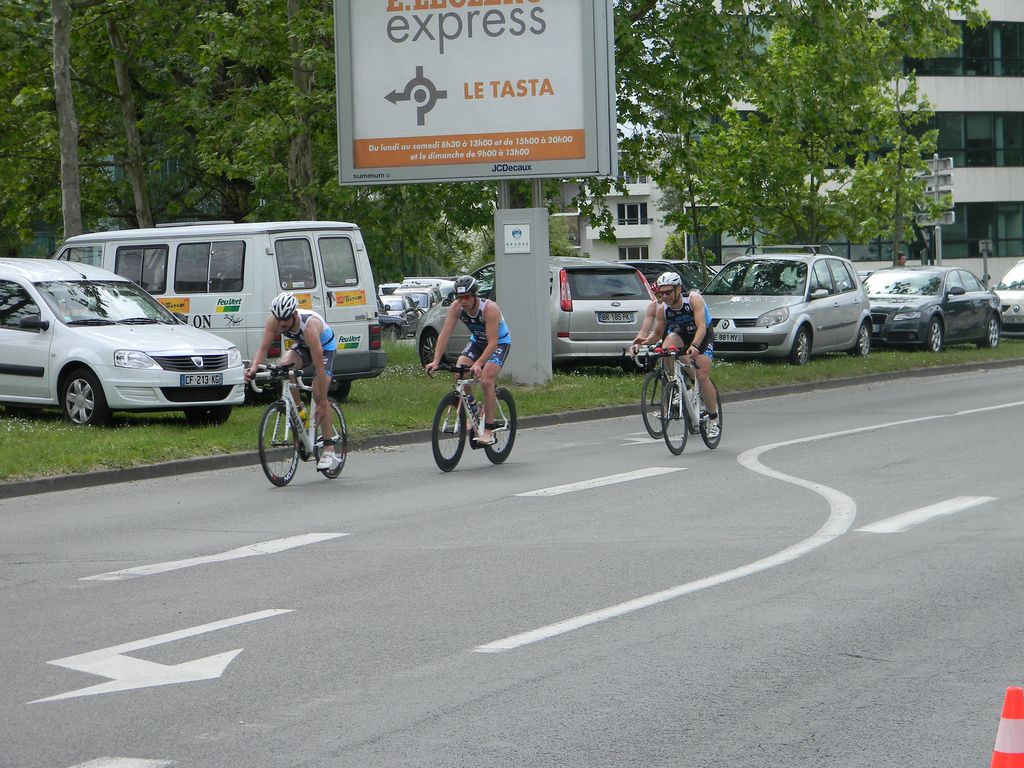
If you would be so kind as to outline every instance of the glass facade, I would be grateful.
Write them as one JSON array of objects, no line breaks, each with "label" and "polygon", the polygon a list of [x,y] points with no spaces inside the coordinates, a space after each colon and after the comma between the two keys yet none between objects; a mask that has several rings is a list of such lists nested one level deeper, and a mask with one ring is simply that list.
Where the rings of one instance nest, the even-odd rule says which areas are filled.
[{"label": "glass facade", "polygon": [[979,112],[943,112],[936,114],[930,122],[929,128],[938,129],[937,152],[941,157],[953,157],[954,167],[1024,167],[1024,112],[1001,113]]},{"label": "glass facade", "polygon": [[962,43],[955,50],[944,56],[925,60],[909,60],[906,68],[912,69],[922,76],[1021,76],[1024,72],[1022,64],[1022,41],[1024,37],[1024,23],[1014,22],[995,22],[978,29],[969,29],[961,21],[960,26]]}]

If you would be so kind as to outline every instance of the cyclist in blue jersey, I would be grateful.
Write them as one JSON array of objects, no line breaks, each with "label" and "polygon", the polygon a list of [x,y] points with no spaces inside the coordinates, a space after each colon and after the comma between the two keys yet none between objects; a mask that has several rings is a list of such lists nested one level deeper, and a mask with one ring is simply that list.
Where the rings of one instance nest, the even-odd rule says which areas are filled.
[{"label": "cyclist in blue jersey", "polygon": [[485,427],[478,437],[477,444],[491,444],[495,441],[490,428],[497,410],[495,391],[495,381],[509,352],[511,341],[510,333],[497,304],[488,299],[480,299],[477,295],[478,281],[470,275],[462,275],[455,280],[455,300],[450,307],[436,344],[433,361],[425,366],[427,374],[431,376],[438,367],[448,340],[457,322],[461,320],[470,330],[469,342],[456,362],[460,366],[471,366],[471,375],[481,383],[484,393]]},{"label": "cyclist in blue jersey", "polygon": [[655,343],[663,339],[664,346],[673,346],[685,350],[684,358],[693,362],[702,395],[709,417],[707,432],[709,438],[714,439],[719,433],[718,412],[710,410],[717,407],[717,392],[710,378],[713,354],[713,332],[711,312],[697,290],[691,290],[684,296],[680,275],[675,272],[665,272],[658,277],[656,284],[656,293],[662,302],[657,309],[654,327],[645,340],[647,344]]},{"label": "cyclist in blue jersey", "polygon": [[[299,371],[312,364],[314,368],[312,395],[316,405],[316,414],[322,436],[333,434],[332,413],[326,398],[333,372],[333,362],[338,343],[331,328],[319,314],[310,310],[299,310],[297,298],[292,294],[283,291],[271,302],[271,313],[267,320],[259,349],[254,356],[249,369],[244,372],[246,382],[250,381],[258,366],[265,360],[268,350],[280,333],[295,343],[280,359],[281,366],[294,365]],[[318,470],[332,470],[339,460],[335,453],[334,444],[325,438],[323,451],[317,465]]]}]

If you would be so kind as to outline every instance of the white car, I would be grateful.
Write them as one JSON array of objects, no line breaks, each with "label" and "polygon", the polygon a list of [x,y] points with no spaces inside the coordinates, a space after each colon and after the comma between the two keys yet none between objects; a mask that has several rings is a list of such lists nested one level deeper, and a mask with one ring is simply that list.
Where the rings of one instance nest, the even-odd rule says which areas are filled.
[{"label": "white car", "polygon": [[993,289],[1000,299],[1002,335],[1009,338],[1019,338],[1024,337],[1024,258],[1015,264]]},{"label": "white car", "polygon": [[229,417],[232,407],[245,401],[242,357],[237,347],[217,335],[184,324],[136,284],[107,270],[78,263],[17,258],[0,260],[0,403],[19,406],[59,406],[70,421],[83,426],[106,423],[112,411],[183,411],[188,423],[221,423]]}]

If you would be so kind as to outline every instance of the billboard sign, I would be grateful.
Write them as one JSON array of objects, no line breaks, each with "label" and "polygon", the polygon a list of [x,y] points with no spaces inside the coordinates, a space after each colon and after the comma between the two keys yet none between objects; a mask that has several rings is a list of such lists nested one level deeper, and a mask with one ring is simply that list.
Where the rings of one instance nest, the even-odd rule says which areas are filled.
[{"label": "billboard sign", "polygon": [[342,184],[365,184],[612,175],[616,165],[612,19],[611,0],[334,0],[338,110],[339,177]]}]

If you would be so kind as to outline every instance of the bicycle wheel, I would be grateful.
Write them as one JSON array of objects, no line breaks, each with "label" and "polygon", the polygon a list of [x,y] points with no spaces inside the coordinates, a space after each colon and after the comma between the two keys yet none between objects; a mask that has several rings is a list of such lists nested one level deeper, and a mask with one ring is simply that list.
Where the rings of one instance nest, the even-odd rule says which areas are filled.
[{"label": "bicycle wheel", "polygon": [[258,448],[261,465],[266,476],[275,486],[283,487],[293,479],[299,462],[299,451],[298,436],[288,423],[287,409],[282,402],[278,401],[268,405],[261,418],[258,439]]},{"label": "bicycle wheel", "polygon": [[[333,479],[340,475],[345,465],[348,447],[347,428],[344,415],[338,403],[332,398],[328,398],[328,406],[332,413],[332,437],[334,441],[334,449],[337,459],[334,468],[325,470],[320,470],[325,477]],[[319,433],[314,443],[314,459],[318,462],[321,454]]]},{"label": "bicycle wheel", "polygon": [[723,412],[720,394],[717,393],[717,386],[716,393],[718,421],[719,432],[714,438],[709,438],[707,430],[707,418],[702,416],[700,426],[700,431],[703,441],[709,449],[715,449],[719,444],[721,437],[721,431],[723,427]]},{"label": "bicycle wheel", "polygon": [[688,420],[678,382],[670,381],[665,384],[662,394],[662,419],[663,437],[670,452],[675,455],[680,455],[685,448],[688,436]]},{"label": "bicycle wheel", "polygon": [[453,470],[458,463],[465,448],[467,432],[466,416],[460,405],[460,400],[454,392],[450,392],[442,398],[437,407],[433,421],[431,438],[432,450],[435,461],[441,470],[447,472]]},{"label": "bicycle wheel", "polygon": [[495,464],[499,464],[505,461],[510,454],[515,440],[517,425],[516,409],[513,398],[508,390],[502,388],[496,391],[497,409],[494,420],[495,428],[491,431],[495,438],[495,444],[484,446],[485,453],[490,461]]},{"label": "bicycle wheel", "polygon": [[662,437],[662,422],[661,418],[662,406],[661,402],[664,385],[664,378],[660,370],[655,370],[646,374],[643,381],[641,395],[641,413],[645,428],[649,435],[653,438],[658,439]]}]

